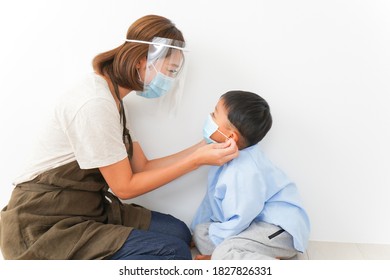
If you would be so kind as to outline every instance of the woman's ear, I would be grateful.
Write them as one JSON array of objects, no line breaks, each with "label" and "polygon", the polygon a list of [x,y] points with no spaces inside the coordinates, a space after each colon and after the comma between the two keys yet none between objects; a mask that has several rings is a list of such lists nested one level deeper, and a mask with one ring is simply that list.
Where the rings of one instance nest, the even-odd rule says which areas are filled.
[{"label": "woman's ear", "polygon": [[137,64],[136,66],[138,70],[139,69],[141,68],[141,69],[145,68],[147,60],[147,57],[143,57]]}]

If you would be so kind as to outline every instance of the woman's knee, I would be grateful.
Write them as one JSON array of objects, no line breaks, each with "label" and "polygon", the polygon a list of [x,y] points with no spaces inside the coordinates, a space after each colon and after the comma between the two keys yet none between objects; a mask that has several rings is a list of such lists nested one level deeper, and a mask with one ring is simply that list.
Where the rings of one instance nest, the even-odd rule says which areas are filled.
[{"label": "woman's knee", "polygon": [[191,239],[191,233],[187,225],[182,221],[169,214],[165,214],[158,212],[152,211],[152,218],[149,230],[155,232],[162,233],[167,235],[174,236],[184,241],[189,246]]},{"label": "woman's knee", "polygon": [[121,248],[113,255],[111,259],[155,259],[178,260],[187,260],[192,259],[190,248],[184,241],[176,237],[149,231],[133,230]]},{"label": "woman's knee", "polygon": [[184,241],[187,245],[187,246],[190,244],[192,237],[191,233],[188,227],[183,221],[179,220],[178,219],[176,224],[177,230],[176,229],[177,234],[177,237]]},{"label": "woman's knee", "polygon": [[173,250],[172,255],[176,256],[175,257],[174,259],[181,260],[191,260],[192,258],[192,256],[190,248],[188,244],[184,241],[178,238],[173,237],[174,239],[174,241],[172,243],[166,244],[167,247],[172,249]]}]

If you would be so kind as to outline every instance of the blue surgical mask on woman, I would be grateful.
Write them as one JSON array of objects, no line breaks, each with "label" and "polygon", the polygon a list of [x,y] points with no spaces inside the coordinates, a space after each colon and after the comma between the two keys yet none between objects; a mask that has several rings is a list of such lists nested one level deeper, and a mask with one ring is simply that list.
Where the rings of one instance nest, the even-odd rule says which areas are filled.
[{"label": "blue surgical mask on woman", "polygon": [[214,143],[218,143],[212,139],[211,140],[211,135],[215,133],[217,131],[221,134],[227,139],[229,139],[229,137],[228,137],[218,129],[218,125],[215,123],[210,114],[209,114],[204,124],[203,131],[203,136],[207,144]]},{"label": "blue surgical mask on woman", "polygon": [[[145,85],[145,87],[144,91],[136,91],[137,95],[147,98],[158,98],[166,94],[173,86],[175,79],[167,76],[161,73],[156,70],[156,75],[148,85]],[[155,68],[153,64],[152,64],[154,68]]]}]

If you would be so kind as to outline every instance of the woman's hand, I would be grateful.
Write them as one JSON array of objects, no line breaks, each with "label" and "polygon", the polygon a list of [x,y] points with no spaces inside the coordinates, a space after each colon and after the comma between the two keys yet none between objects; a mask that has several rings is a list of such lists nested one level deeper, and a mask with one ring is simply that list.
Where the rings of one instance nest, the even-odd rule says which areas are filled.
[{"label": "woman's hand", "polygon": [[197,161],[198,165],[215,165],[220,166],[224,164],[237,157],[239,153],[236,143],[233,139],[230,139],[225,142],[205,145],[199,148],[195,153],[197,157]]}]

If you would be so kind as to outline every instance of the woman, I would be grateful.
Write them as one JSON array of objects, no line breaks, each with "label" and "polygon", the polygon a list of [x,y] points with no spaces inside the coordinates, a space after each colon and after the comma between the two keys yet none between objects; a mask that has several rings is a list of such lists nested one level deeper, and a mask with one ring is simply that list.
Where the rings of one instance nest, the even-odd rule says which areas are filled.
[{"label": "woman", "polygon": [[140,145],[128,130],[122,100],[131,90],[146,98],[154,98],[169,94],[179,80],[184,61],[184,39],[181,33],[170,20],[160,16],[150,15],[136,20],[129,28],[125,42],[117,48],[98,55],[93,60],[94,73],[78,84],[59,101],[48,124],[46,133],[42,134],[30,168],[16,180],[14,190],[8,204],[1,213],[1,248],[5,259],[191,259],[189,245],[191,236],[187,226],[181,221],[171,216],[149,210],[137,205],[123,203],[118,199],[129,199],[151,191],[203,165],[221,165],[237,156],[238,151],[234,142],[206,145],[204,141],[174,155],[149,161],[145,156]]}]

